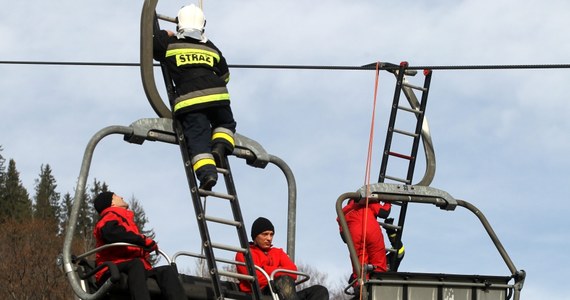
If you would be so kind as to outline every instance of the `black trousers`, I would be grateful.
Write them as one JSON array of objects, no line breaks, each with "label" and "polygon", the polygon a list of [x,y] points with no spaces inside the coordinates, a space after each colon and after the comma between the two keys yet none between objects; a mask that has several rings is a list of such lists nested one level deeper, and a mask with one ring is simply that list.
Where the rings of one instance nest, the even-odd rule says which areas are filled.
[{"label": "black trousers", "polygon": [[[232,111],[230,105],[223,105],[202,109],[198,111],[183,114],[177,117],[181,123],[186,141],[187,148],[191,158],[199,154],[207,153],[211,153],[212,149],[211,138],[212,140],[212,130],[219,127],[225,128],[235,133],[236,127],[236,121],[234,120]],[[206,175],[217,176],[215,165],[206,165],[197,170],[196,175],[201,182]]]},{"label": "black trousers", "polygon": [[156,267],[148,271],[147,272],[148,277],[154,278],[160,288],[161,292],[161,298],[169,300],[186,300],[187,298],[177,273],[171,266],[166,265],[162,266]]},{"label": "black trousers", "polygon": [[302,300],[328,300],[329,298],[329,293],[327,288],[321,285],[314,285],[297,292],[298,297]]},{"label": "black trousers", "polygon": [[188,149],[191,157],[203,153],[210,153],[212,145],[211,146],[212,128],[222,127],[235,132],[236,128],[236,123],[233,117],[233,114],[229,105],[224,105],[222,106],[218,106],[206,108],[198,111],[186,113],[178,117],[182,125]]},{"label": "black trousers", "polygon": [[[178,275],[174,268],[167,266],[160,266],[147,271],[140,259],[135,259],[117,264],[119,271],[127,275],[127,282],[131,299],[136,300],[151,300],[150,292],[149,292],[147,284],[147,278],[150,277],[155,279],[161,291],[161,299],[172,300],[185,300],[187,299],[181,283],[178,278]],[[106,276],[101,278],[104,280]]]},{"label": "black trousers", "polygon": [[[274,281],[274,286],[278,295],[281,300],[329,300],[329,293],[327,288],[323,286],[319,285],[315,285],[311,286],[299,291],[296,291],[295,281],[289,276],[284,275],[284,276],[277,277]],[[269,294],[269,286],[264,289],[264,294]]]}]

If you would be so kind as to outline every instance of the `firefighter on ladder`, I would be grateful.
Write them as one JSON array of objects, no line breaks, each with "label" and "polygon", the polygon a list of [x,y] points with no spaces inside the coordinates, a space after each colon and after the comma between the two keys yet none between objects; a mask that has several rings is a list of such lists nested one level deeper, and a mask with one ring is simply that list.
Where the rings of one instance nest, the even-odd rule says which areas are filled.
[{"label": "firefighter on ladder", "polygon": [[174,117],[181,123],[194,170],[200,183],[200,188],[210,190],[216,184],[218,176],[216,169],[216,164],[221,168],[222,157],[232,153],[235,144],[234,137],[236,125],[230,105],[230,97],[226,85],[229,81],[229,69],[226,61],[221,52],[204,34],[206,20],[201,9],[192,3],[179,9],[177,17],[177,33],[165,29],[154,33],[154,49],[153,56],[155,60],[165,63],[174,82],[177,96],[171,104]]}]

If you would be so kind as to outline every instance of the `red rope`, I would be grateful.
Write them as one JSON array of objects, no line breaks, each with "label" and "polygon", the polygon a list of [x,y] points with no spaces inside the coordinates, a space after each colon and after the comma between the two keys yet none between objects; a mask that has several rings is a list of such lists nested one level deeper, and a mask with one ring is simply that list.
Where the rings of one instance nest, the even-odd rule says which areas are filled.
[{"label": "red rope", "polygon": [[[370,172],[372,159],[374,136],[375,118],[378,89],[380,65],[380,62],[376,62],[376,70],[374,92],[373,104],[371,121],[369,139],[368,151],[367,155],[365,175],[364,184],[369,188],[370,180]],[[368,207],[369,202],[368,200],[369,190],[366,191],[365,205],[365,209],[363,232],[362,248],[363,250],[361,256],[361,269],[360,280],[363,281],[365,272],[364,271],[364,260],[366,249],[365,245],[366,245],[367,216],[369,212]],[[362,289],[364,285],[360,284],[360,296],[362,300]]]}]

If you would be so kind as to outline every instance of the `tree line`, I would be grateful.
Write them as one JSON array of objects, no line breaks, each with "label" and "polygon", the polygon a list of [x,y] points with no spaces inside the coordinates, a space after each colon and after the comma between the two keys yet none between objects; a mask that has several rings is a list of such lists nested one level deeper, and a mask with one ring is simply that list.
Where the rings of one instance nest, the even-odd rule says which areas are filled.
[{"label": "tree line", "polygon": [[[74,199],[68,191],[62,195],[57,189],[57,183],[50,164],[41,165],[38,177],[34,181],[34,189],[31,195],[23,185],[14,159],[5,159],[2,155],[2,147],[0,144],[0,252],[3,262],[0,266],[0,299],[74,299],[74,295],[64,274],[56,264],[56,259],[62,250],[65,230],[68,223]],[[79,211],[72,248],[72,254],[81,254],[95,247],[93,228],[99,217],[92,204],[93,200],[100,192],[109,191],[109,187],[104,181],[94,180],[88,185],[82,197],[84,201]],[[154,239],[155,235],[153,228],[147,228],[148,220],[140,202],[134,196],[128,201],[131,210],[135,212],[135,221],[144,234]],[[327,275],[308,265],[302,264],[298,268],[311,276],[310,281],[302,285],[322,284],[326,285]],[[333,288],[329,288],[331,299],[346,299],[340,284]],[[200,271],[197,267],[194,275],[199,275]]]},{"label": "tree line", "polygon": [[[68,192],[62,195],[57,189],[57,183],[50,164],[41,165],[38,177],[34,181],[34,189],[31,194],[23,185],[14,159],[5,159],[2,155],[2,146],[0,146],[0,255],[3,261],[0,265],[0,299],[73,299],[73,293],[64,274],[56,265],[56,259],[63,247],[64,231],[68,223],[74,198]],[[110,187],[104,182],[94,179],[82,197],[84,201],[79,212],[72,248],[72,254],[81,254],[95,247],[93,228],[98,219],[98,215],[92,204],[92,200],[101,192],[108,191]],[[140,202],[133,196],[128,202],[135,215],[135,221],[144,235],[154,238],[154,230],[146,228],[148,220]]]}]

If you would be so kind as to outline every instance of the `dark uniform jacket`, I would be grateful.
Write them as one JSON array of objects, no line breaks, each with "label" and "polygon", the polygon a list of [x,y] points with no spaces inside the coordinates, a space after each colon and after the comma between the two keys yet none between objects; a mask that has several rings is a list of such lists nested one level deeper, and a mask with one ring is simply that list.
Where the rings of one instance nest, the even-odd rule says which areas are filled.
[{"label": "dark uniform jacket", "polygon": [[220,50],[209,40],[204,43],[191,38],[178,39],[174,36],[169,37],[166,31],[162,30],[154,34],[154,50],[153,55],[155,60],[166,63],[176,87],[177,96],[173,105],[173,111],[175,115],[218,105],[229,105],[230,99],[226,85],[229,80],[229,71],[227,63]]}]

